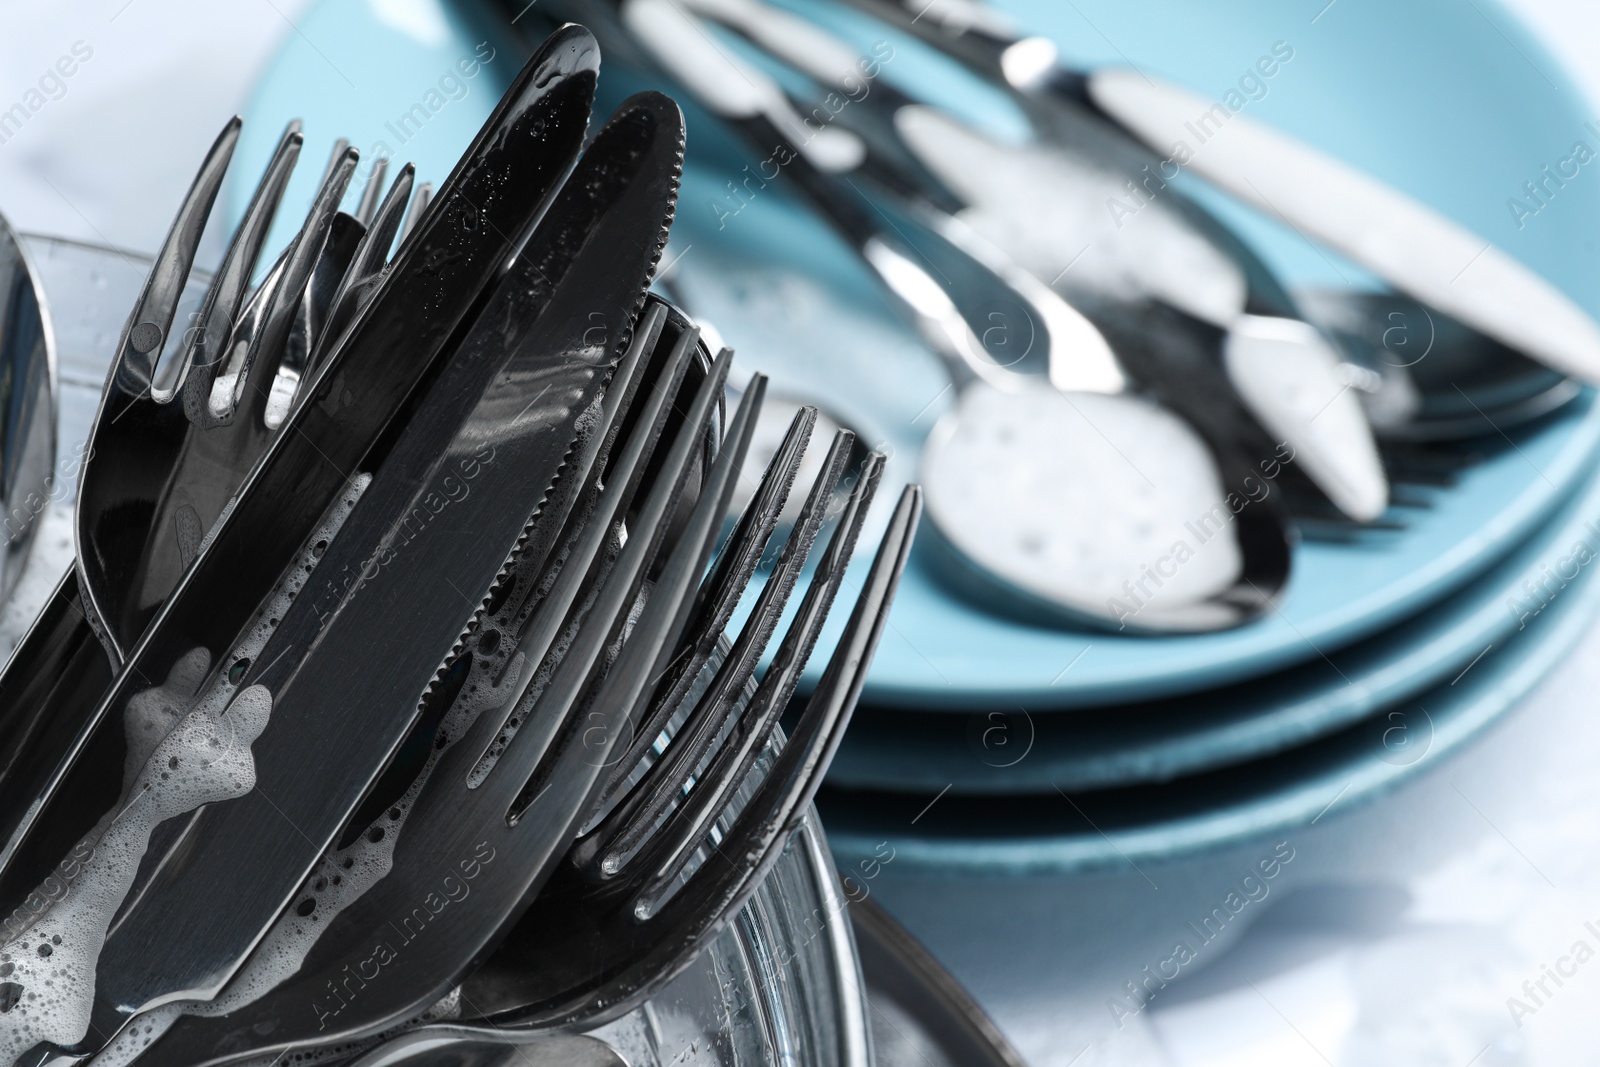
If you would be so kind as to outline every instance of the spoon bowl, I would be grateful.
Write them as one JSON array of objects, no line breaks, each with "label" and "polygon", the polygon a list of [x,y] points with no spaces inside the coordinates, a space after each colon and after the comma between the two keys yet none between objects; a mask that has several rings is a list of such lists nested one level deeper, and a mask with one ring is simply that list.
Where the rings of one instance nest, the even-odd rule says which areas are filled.
[{"label": "spoon bowl", "polygon": [[1242,625],[1274,607],[1288,581],[1293,539],[1266,479],[1240,473],[1243,465],[1209,444],[1183,420],[1140,396],[1061,392],[1041,382],[1026,381],[1010,392],[979,381],[968,384],[931,434],[923,452],[923,477],[929,518],[928,552],[941,579],[968,598],[1030,621],[1138,632],[1202,632]]}]

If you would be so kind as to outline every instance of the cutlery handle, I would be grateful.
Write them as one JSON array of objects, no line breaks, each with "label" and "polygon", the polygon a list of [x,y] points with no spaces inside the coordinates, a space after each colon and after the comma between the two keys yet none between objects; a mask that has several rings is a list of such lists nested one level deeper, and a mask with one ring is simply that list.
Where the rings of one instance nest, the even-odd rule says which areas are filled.
[{"label": "cutlery handle", "polygon": [[850,184],[847,176],[857,170],[866,157],[866,146],[856,134],[830,126],[815,129],[796,113],[778,83],[767,74],[720,47],[707,35],[704,27],[672,0],[629,0],[620,8],[623,24],[665,72],[707,108],[739,130],[752,143],[769,153],[756,167],[758,179],[765,182],[787,173],[859,251],[884,228]]}]

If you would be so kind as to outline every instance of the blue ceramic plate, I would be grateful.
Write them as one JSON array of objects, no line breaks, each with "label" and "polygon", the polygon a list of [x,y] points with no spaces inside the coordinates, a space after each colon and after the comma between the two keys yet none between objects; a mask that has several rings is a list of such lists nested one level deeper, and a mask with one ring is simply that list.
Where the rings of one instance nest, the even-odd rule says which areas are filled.
[{"label": "blue ceramic plate", "polygon": [[1392,706],[1437,684],[1452,682],[1508,642],[1519,643],[1519,633],[1589,557],[1600,558],[1600,475],[1596,477],[1541,530],[1480,579],[1419,616],[1299,667],[1230,687],[1144,704],[1043,715],[1021,711],[975,711],[965,717],[861,707],[830,768],[828,782],[836,787],[930,794],[949,786],[954,793],[1017,794],[1063,789],[1071,792],[1159,782],[1257,758],[1300,745],[1343,728],[1379,707]]},{"label": "blue ceramic plate", "polygon": [[[1179,0],[1057,4],[1008,0],[1027,25],[1056,37],[1069,61],[1085,64],[1132,61],[1221,96],[1273,42],[1290,39],[1296,52],[1252,107],[1254,113],[1353,160],[1472,226],[1550,277],[1585,281],[1572,295],[1593,310],[1599,274],[1580,235],[1600,210],[1600,184],[1572,184],[1561,200],[1522,232],[1501,217],[1517,160],[1543,160],[1548,144],[1566,144],[1585,116],[1556,67],[1502,15],[1426,0],[1410,5],[1340,5],[1315,23],[1262,0],[1229,0],[1198,11]],[[1138,700],[1214,687],[1300,663],[1390,626],[1453,592],[1527,537],[1581,478],[1600,442],[1600,414],[1587,399],[1484,460],[1423,511],[1403,511],[1404,531],[1302,546],[1281,614],[1240,630],[1197,637],[1139,638],[1041,628],[998,617],[951,594],[914,558],[867,687],[871,702],[923,708],[1053,708]],[[728,181],[753,159],[694,108],[687,108],[691,157],[668,258],[678,294],[741,351],[741,370],[767,370],[779,392],[818,400],[892,456],[888,483],[914,478],[920,442],[949,398],[939,365],[889,315],[854,254],[805,215],[777,182],[731,199]],[[335,136],[418,163],[420,176],[439,180],[469,140],[525,50],[479,9],[431,0],[331,0],[312,9],[265,75],[249,109],[237,173],[259,174],[282,123],[295,114],[307,119],[307,158],[284,216],[306,203],[321,160]],[[883,76],[912,88],[931,86],[953,106],[1000,132],[1021,128],[1006,102],[903,36],[836,11],[838,26],[864,44],[887,38],[897,49]],[[1223,206],[1292,284],[1364,283],[1361,272],[1306,248],[1292,235],[1228,205]],[[643,85],[614,61],[602,77],[602,109]],[[1543,74],[1506,45],[1508,37],[1549,73]],[[538,34],[537,7],[516,26]],[[235,213],[248,190],[234,186]]]},{"label": "blue ceramic plate", "polygon": [[1056,791],[999,797],[944,796],[930,807],[933,796],[822,789],[818,802],[834,853],[845,863],[873,856],[875,845],[892,836],[898,865],[941,872],[998,875],[1071,872],[1184,856],[1307,825],[1313,819],[1369,801],[1441,762],[1508,711],[1553,668],[1586,631],[1600,606],[1600,583],[1588,565],[1517,636],[1498,645],[1455,684],[1447,682],[1321,740],[1262,759],[1156,785],[1074,794]]}]

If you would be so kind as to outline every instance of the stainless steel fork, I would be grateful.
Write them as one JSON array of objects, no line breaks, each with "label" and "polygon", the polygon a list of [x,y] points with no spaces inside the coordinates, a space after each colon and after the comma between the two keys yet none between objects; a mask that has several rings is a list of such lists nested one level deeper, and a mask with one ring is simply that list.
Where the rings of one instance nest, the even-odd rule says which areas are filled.
[{"label": "stainless steel fork", "polygon": [[291,245],[242,353],[230,343],[246,303],[250,280],[303,141],[296,123],[285,133],[196,316],[177,341],[169,372],[159,361],[172,330],[179,296],[188,280],[201,236],[239,135],[240,121],[234,118],[218,137],[183,203],[123,333],[109,373],[80,482],[77,521],[77,571],[83,606],[113,662],[119,665],[196,556],[202,540],[265,447],[273,429],[265,418],[271,391],[301,299],[323,249],[358,156],[349,148],[333,162],[303,228]]}]

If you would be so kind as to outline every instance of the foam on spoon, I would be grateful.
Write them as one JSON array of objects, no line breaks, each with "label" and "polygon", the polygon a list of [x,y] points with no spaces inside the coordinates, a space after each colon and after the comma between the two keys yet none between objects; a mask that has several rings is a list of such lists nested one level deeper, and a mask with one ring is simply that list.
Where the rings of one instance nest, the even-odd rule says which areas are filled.
[{"label": "foam on spoon", "polygon": [[1228,515],[1224,489],[1208,448],[1188,424],[1160,407],[1135,397],[1060,393],[1041,384],[1013,394],[977,383],[964,390],[957,407],[929,439],[924,455],[924,481],[930,514],[943,534],[968,558],[1005,581],[1048,602],[1113,620],[1153,602],[1169,608],[1204,601],[1232,587],[1242,570],[1242,555],[1230,524],[1212,522],[1211,516]]}]

